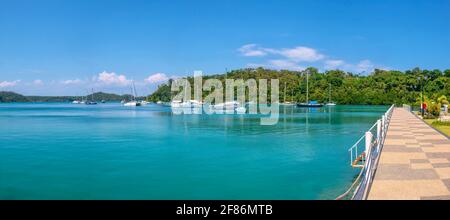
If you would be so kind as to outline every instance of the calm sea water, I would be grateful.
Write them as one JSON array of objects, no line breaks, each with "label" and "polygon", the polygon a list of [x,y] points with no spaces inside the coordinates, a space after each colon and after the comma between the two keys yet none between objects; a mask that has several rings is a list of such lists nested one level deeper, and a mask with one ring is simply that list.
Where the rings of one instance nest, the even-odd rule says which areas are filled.
[{"label": "calm sea water", "polygon": [[333,199],[347,188],[358,171],[349,167],[349,156],[347,150],[388,108],[384,106],[339,106],[308,111],[291,107],[282,108],[279,124],[272,126],[259,126],[259,116],[225,115],[173,115],[170,108],[156,105],[150,105],[139,108],[124,107],[119,104],[102,104],[95,106],[50,103],[42,104],[0,104],[0,199]]}]

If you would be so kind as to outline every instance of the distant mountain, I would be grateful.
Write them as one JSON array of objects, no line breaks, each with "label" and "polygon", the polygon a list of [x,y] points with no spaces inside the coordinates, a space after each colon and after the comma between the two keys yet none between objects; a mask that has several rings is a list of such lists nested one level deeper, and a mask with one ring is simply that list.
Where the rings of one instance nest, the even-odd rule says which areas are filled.
[{"label": "distant mountain", "polygon": [[0,91],[0,102],[29,102],[30,100],[26,97],[20,94],[13,92],[4,91]]},{"label": "distant mountain", "polygon": [[[126,100],[131,100],[133,95],[121,95],[99,92],[82,97],[78,96],[24,96],[20,94],[12,92],[0,91],[0,102],[71,102],[75,100],[87,100],[101,101],[103,100],[107,102]],[[138,97],[137,100],[142,100],[146,99],[146,97]]]}]

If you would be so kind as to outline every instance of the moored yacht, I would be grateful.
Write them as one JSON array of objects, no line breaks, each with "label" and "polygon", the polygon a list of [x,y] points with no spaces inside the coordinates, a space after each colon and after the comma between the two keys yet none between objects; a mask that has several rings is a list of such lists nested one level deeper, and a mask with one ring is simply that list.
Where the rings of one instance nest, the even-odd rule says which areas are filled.
[{"label": "moored yacht", "polygon": [[170,104],[171,107],[176,108],[180,108],[181,107],[181,103],[183,103],[179,100],[173,100]]},{"label": "moored yacht", "polygon": [[141,103],[137,101],[133,100],[135,101],[130,101],[123,104],[125,106],[133,106],[131,107],[137,106],[141,106]]},{"label": "moored yacht", "polygon": [[329,85],[329,100],[327,104],[325,105],[328,106],[336,106],[336,103],[332,102],[331,99],[331,82]]},{"label": "moored yacht", "polygon": [[126,102],[122,105],[132,107],[138,106],[141,106],[142,104],[141,102],[136,100],[136,91],[134,81],[132,81],[132,92],[133,96],[131,101]]},{"label": "moored yacht", "polygon": [[85,100],[84,104],[89,105],[95,105],[98,103],[94,101],[94,91],[92,88],[91,100],[90,101],[86,99],[86,102]]},{"label": "moored yacht", "polygon": [[306,89],[306,102],[304,103],[299,103],[296,105],[297,107],[308,108],[318,108],[323,107],[323,104],[319,103],[316,101],[309,101],[309,74],[307,71],[306,76],[306,80],[307,84]]}]

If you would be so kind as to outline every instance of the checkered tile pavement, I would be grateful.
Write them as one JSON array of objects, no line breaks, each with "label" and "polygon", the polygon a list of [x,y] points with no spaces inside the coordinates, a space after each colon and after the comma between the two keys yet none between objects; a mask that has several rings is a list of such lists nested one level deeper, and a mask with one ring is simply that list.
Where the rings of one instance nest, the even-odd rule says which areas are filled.
[{"label": "checkered tile pavement", "polygon": [[396,108],[393,113],[380,159],[373,183],[367,199],[395,200],[397,199],[418,200],[445,199],[450,201],[450,140],[445,136],[433,129],[411,113],[401,108]]}]

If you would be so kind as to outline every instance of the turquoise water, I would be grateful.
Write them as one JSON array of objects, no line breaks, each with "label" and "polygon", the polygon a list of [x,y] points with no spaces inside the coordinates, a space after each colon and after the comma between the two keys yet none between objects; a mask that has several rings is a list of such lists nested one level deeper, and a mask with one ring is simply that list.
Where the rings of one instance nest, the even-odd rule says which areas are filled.
[{"label": "turquoise water", "polygon": [[156,105],[150,105],[139,108],[124,107],[119,104],[102,104],[95,106],[50,103],[42,104],[0,104],[0,199],[333,199],[347,188],[358,171],[349,167],[349,156],[347,150],[382,114],[388,108],[383,106],[337,106],[308,112],[304,109],[290,107],[282,108],[279,123],[273,126],[259,126],[259,116],[225,115],[173,115],[170,108]]}]

